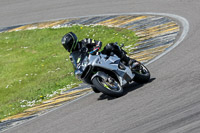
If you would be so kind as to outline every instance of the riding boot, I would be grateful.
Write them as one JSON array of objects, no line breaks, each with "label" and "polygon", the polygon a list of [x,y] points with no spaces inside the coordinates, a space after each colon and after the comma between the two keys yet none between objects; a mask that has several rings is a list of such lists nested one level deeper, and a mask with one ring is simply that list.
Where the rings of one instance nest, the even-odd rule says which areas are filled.
[{"label": "riding boot", "polygon": [[125,54],[123,54],[121,58],[121,61],[125,63],[126,66],[129,66],[130,69],[133,69],[139,65],[141,63],[138,62],[134,59],[132,59]]}]

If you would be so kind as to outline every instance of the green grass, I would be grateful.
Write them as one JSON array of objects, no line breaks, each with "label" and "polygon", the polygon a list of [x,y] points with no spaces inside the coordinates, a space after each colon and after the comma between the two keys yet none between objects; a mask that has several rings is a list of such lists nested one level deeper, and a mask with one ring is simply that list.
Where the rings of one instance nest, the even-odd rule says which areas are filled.
[{"label": "green grass", "polygon": [[39,103],[43,100],[47,99],[55,95],[60,93],[61,89],[65,90],[73,87],[77,85],[82,82],[74,78],[73,72],[73,68],[68,58],[69,54],[63,47],[61,44],[61,39],[63,35],[71,31],[77,34],[79,40],[86,38],[90,38],[103,41],[103,46],[110,42],[114,42],[123,43],[126,45],[134,44],[137,40],[137,38],[133,32],[126,29],[114,28],[109,28],[105,26],[81,26],[75,25],[70,27],[55,29],[48,28],[48,29],[25,30],[25,31],[10,32],[0,33],[0,101],[0,119],[19,113],[28,108],[34,105]]}]

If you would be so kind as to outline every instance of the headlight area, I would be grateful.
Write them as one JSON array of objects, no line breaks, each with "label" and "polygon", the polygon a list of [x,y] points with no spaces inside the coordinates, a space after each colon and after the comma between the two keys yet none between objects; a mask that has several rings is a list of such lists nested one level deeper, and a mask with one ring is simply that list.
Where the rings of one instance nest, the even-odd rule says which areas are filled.
[{"label": "headlight area", "polygon": [[88,67],[89,60],[87,56],[80,62],[80,63],[74,73],[77,79],[81,80],[84,76],[85,78],[85,75],[87,72],[89,68]]},{"label": "headlight area", "polygon": [[89,61],[88,57],[86,56],[83,60],[81,64],[81,69],[84,71],[88,65]]},{"label": "headlight area", "polygon": [[81,76],[81,80],[82,79],[88,78],[86,77],[91,73],[92,69],[92,66],[91,65],[87,65],[83,72]]}]

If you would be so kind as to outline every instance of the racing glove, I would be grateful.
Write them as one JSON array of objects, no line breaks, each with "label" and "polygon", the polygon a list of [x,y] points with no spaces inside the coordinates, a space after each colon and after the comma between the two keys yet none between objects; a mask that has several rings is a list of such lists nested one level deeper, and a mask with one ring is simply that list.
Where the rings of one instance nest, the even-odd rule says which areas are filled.
[{"label": "racing glove", "polygon": [[100,41],[96,41],[96,45],[93,50],[93,51],[90,52],[90,54],[94,55],[98,52],[102,45],[102,42]]},{"label": "racing glove", "polygon": [[89,52],[90,54],[95,55],[99,50],[99,48],[95,48],[93,51]]}]

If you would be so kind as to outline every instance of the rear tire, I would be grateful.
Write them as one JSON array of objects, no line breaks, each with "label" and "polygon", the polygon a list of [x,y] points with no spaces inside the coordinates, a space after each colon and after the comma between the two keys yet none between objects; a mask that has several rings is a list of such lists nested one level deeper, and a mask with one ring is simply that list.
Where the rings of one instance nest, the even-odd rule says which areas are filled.
[{"label": "rear tire", "polygon": [[148,69],[142,64],[140,65],[141,69],[137,70],[133,70],[134,75],[135,73],[134,81],[138,83],[145,83],[149,82],[150,78],[150,73]]},{"label": "rear tire", "polygon": [[100,91],[105,94],[113,97],[119,97],[123,95],[123,89],[120,85],[115,79],[114,83],[115,85],[113,88],[112,86],[107,84],[104,80],[104,79],[99,76],[97,76],[93,78],[92,82],[95,87]]}]

